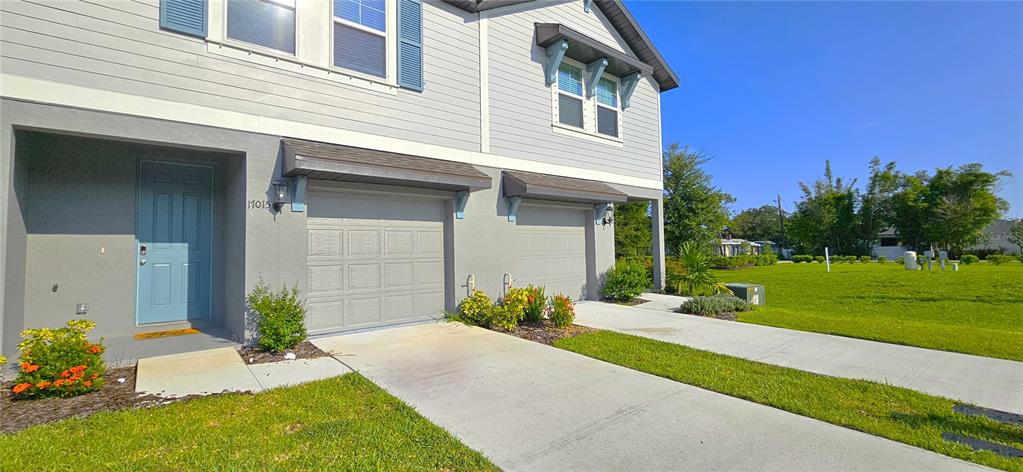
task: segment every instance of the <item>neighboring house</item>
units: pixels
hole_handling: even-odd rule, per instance
[[[1020,247],[1009,240],[1009,230],[1016,221],[1011,219],[997,219],[984,228],[984,235],[981,242],[966,249],[963,253],[969,253],[973,251],[981,251],[986,252],[1001,251],[1007,254],[1020,254]],[[894,229],[887,229],[878,234],[878,243],[872,248],[872,254],[876,257],[884,255],[890,259],[902,257],[904,252],[913,249],[903,247]]]
[[[398,325],[439,318],[475,287],[497,298],[508,285],[538,284],[576,298],[597,298],[603,273],[615,263],[611,204],[629,201],[653,201],[655,284],[661,285],[663,270],[660,93],[679,86],[676,77],[620,1],[372,0],[117,0],[42,2],[0,1],[2,15],[0,201],[1,352],[13,355],[21,329],[60,325],[77,316],[97,321],[96,333],[131,357],[132,335],[193,326],[214,337],[241,340],[252,333],[243,296],[258,282],[298,284],[307,302],[307,328],[314,334]],[[187,336],[163,343],[187,350]]]
[[[749,241],[739,238],[725,238],[720,240],[716,250],[717,255],[729,257],[739,255],[757,255],[761,254],[761,243]]]
[[[911,250],[901,246],[898,235],[894,229],[886,229],[878,234],[878,241],[872,249],[872,255],[874,258],[883,256],[889,259],[893,260],[903,256],[904,252]]]

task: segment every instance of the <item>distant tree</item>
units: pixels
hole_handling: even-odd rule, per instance
[[[1020,247],[1021,254],[1023,254],[1023,219],[1019,219],[1013,223],[1009,230],[1008,236],[1008,240]]]
[[[875,156],[870,163],[870,173],[867,186],[860,198],[859,207],[857,212],[858,240],[859,247],[856,252],[861,255],[869,255],[872,248],[878,241],[878,235],[884,230],[890,228],[894,220],[893,199],[899,188],[901,175],[896,169],[896,164],[893,160],[882,166],[879,158]]]
[[[651,220],[649,214],[649,202],[635,202],[614,205],[614,229],[616,258],[640,258],[651,254],[652,246],[652,235]]]
[[[733,202],[734,198],[713,185],[711,176],[701,168],[710,158],[701,151],[691,151],[688,146],[682,148],[676,143],[672,143],[664,152],[663,158],[664,186],[664,218],[666,251],[676,256],[683,242],[690,241],[702,245],[708,245],[717,238],[720,231],[728,222],[728,214],[727,205]]]
[[[823,254],[824,248],[829,247],[832,254],[857,255],[863,244],[859,244],[856,218],[857,192],[854,187],[856,180],[846,185],[841,178],[834,179],[829,161],[825,160],[824,177],[815,181],[812,187],[802,182],[799,184],[803,194],[802,199],[796,205],[796,211],[791,217],[788,232],[798,252],[817,254]]]
[[[731,219],[729,227],[735,237],[753,241],[766,240],[778,243],[782,242],[782,230],[777,207],[768,204],[757,208],[745,209]]]
[[[1007,171],[992,173],[983,171],[981,164],[965,164],[957,169],[947,168],[937,170],[927,183],[928,194],[927,199],[930,206],[930,217],[925,232],[928,240],[939,249],[947,249],[957,253],[984,239],[984,229],[1009,208],[1008,203],[996,195],[998,184],[1001,178],[1011,176]]]

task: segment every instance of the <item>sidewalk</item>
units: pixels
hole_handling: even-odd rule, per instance
[[[1013,413],[1023,413],[1023,363],[1019,362],[814,333],[672,313],[660,308],[672,304],[666,295],[658,295],[659,303],[628,307],[598,302],[583,302],[576,305],[577,324],[679,344],[717,353],[833,376],[876,381],[971,403],[980,406]]]

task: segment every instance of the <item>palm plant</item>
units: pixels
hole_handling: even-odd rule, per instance
[[[668,282],[675,287],[677,293],[688,295],[699,295],[707,293],[717,294],[719,293],[732,294],[731,290],[718,280],[712,271],[710,263],[706,253],[696,244],[692,242],[686,242],[680,247],[679,260],[682,266],[682,272],[670,274]]]

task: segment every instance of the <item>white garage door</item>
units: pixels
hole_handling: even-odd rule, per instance
[[[437,318],[444,310],[443,211],[442,200],[420,197],[337,193],[329,191],[311,191],[308,198],[308,260],[307,327],[312,333],[371,327]]]
[[[562,293],[576,299],[584,298],[586,294],[585,226],[587,218],[586,212],[580,209],[540,206],[531,206],[524,203],[516,216],[517,262],[516,272],[512,274],[515,279],[515,286],[524,287],[530,284],[545,287],[548,295]]]

